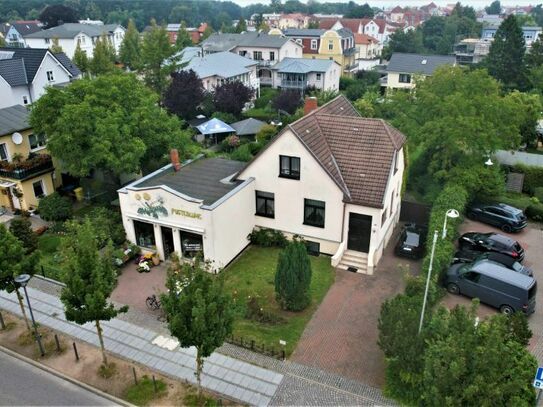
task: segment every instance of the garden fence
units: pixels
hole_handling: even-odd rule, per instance
[[[226,343],[227,342],[234,345],[239,346],[252,351],[281,360],[285,360],[286,354],[284,349],[279,350],[273,347],[266,347],[266,345],[257,343],[253,340],[250,340],[243,337],[237,337],[232,335],[226,339]]]

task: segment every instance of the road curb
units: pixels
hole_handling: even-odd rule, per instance
[[[0,351],[31,365],[38,368],[59,378],[69,382],[99,396],[109,400],[119,405],[127,407],[135,407],[134,405],[124,400],[118,398],[80,381],[64,374],[56,370],[36,361],[0,345]]]

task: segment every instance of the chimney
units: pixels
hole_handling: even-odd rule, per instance
[[[179,156],[178,151],[177,149],[174,149],[170,150],[170,159],[175,172],[179,171],[179,170],[181,167],[179,160]]]
[[[305,98],[304,111],[304,116],[317,109],[318,107],[317,98],[315,97],[307,97]]]

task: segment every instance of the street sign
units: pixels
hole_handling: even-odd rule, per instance
[[[538,367],[533,384],[534,387],[538,389],[543,389],[543,367]]]

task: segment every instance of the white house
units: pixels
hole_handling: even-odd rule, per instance
[[[340,78],[342,69],[340,64],[333,60],[325,59],[291,58],[286,58],[272,67],[272,87],[284,89],[296,89],[304,92],[307,87],[314,88],[321,90],[329,90],[338,91]]]
[[[65,23],[65,24],[45,30],[36,32],[28,35],[24,37],[27,45],[32,48],[47,48],[51,46],[54,39],[57,39],[64,52],[69,58],[73,58],[78,42],[81,48],[86,53],[88,57],[92,57],[96,40],[104,33],[118,54],[124,36],[125,30],[121,25],[115,24],[99,25],[75,23]]]
[[[317,109],[316,99],[309,99],[304,117],[286,127],[248,164],[219,158],[202,158],[179,165],[174,152],[171,164],[119,190],[119,198],[124,226],[129,240],[148,250],[157,252],[162,259],[175,252],[183,258],[192,258],[198,252],[218,269],[228,265],[249,243],[247,236],[256,226],[283,231],[289,237],[296,235],[303,236],[311,252],[332,255],[331,265],[363,273],[372,273],[379,260],[399,218],[404,167],[403,148],[405,137],[381,119],[362,118],[344,96],[339,97]]]
[[[380,57],[382,52],[383,46],[381,42],[372,36],[365,34],[355,34],[355,40],[356,54],[355,59],[357,63],[355,70],[368,70],[380,64]]]
[[[253,60],[227,51],[208,54],[203,55],[200,48],[196,47],[187,47],[182,52],[182,63],[184,63],[183,70],[193,70],[199,77],[202,81],[202,85],[207,91],[211,91],[216,87],[225,82],[234,81],[239,81],[255,90],[255,96],[258,97],[260,89],[260,83],[257,74],[257,68],[258,62]]]
[[[431,76],[438,67],[445,65],[456,66],[456,57],[453,55],[449,56],[439,55],[427,55],[404,53],[393,53],[387,65],[386,70],[387,74],[386,79],[382,86],[392,89],[411,89],[416,86],[415,79]]]
[[[5,36],[6,45],[10,47],[26,47],[27,45],[24,38],[25,36],[42,30],[42,25],[39,21],[35,20],[28,21],[17,21],[10,23],[6,23],[7,30]]]
[[[21,104],[27,105],[32,103],[41,97],[48,86],[67,84],[80,76],[80,71],[64,53],[53,54],[47,49],[21,48],[0,48],[0,108]]]
[[[272,77],[270,67],[286,58],[302,58],[303,52],[303,46],[299,43],[282,35],[269,35],[265,33],[250,32],[241,34],[213,34],[201,44],[205,53],[211,53],[225,51],[229,51],[250,59],[258,61],[257,74],[262,85],[272,85]]]

